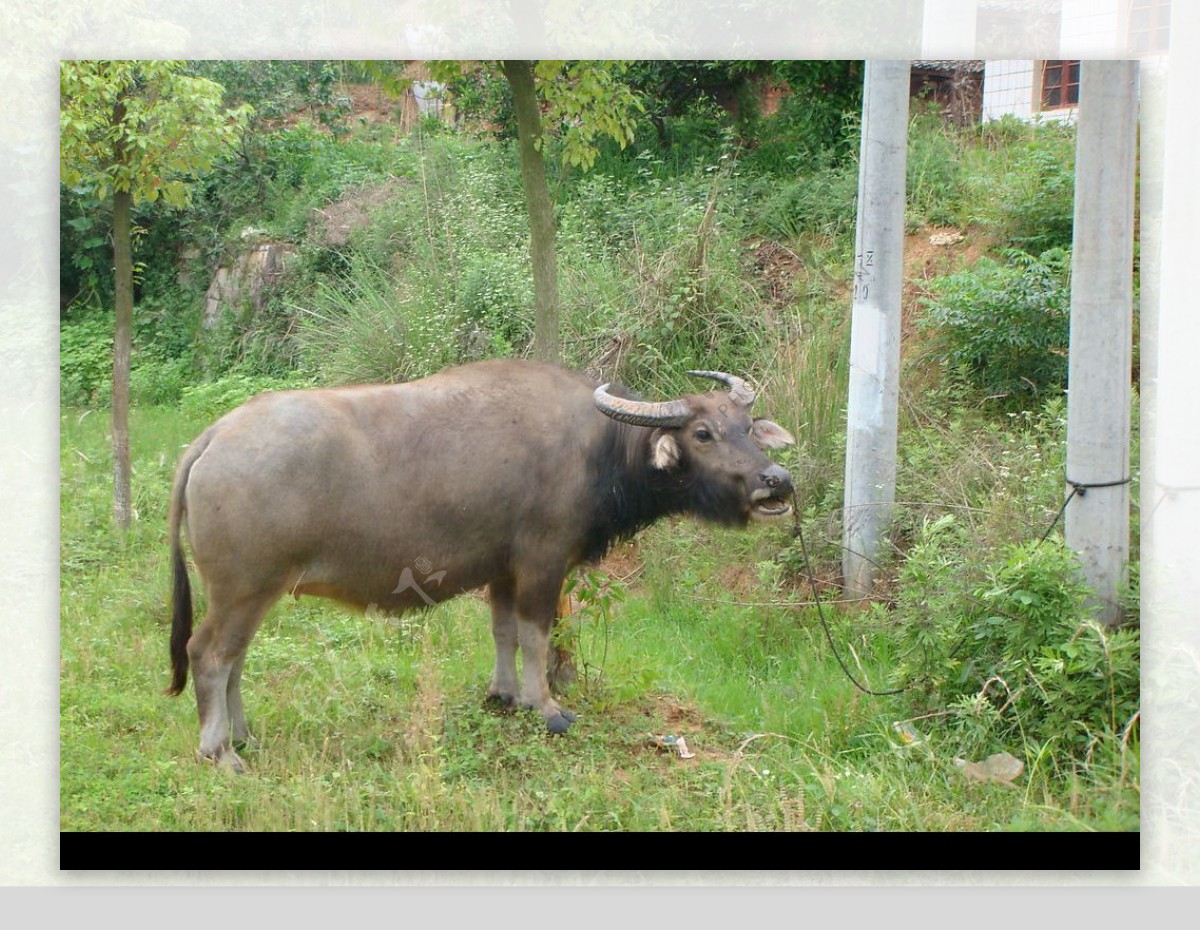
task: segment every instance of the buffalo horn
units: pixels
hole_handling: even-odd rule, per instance
[[[738,377],[721,372],[713,371],[693,370],[686,372],[690,375],[711,379],[725,384],[729,390],[730,397],[739,407],[748,408],[753,404],[756,395],[747,382]]]
[[[594,403],[600,411],[617,421],[637,426],[678,427],[687,422],[693,416],[689,407],[682,399],[665,402],[646,402],[616,397],[607,392],[610,385],[606,383],[594,391]]]

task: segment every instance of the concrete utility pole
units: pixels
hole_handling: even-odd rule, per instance
[[[905,170],[909,88],[909,61],[867,61],[865,71],[852,312],[843,529],[843,576],[848,597],[867,597],[872,591],[882,539],[890,523],[895,495],[905,191]]]
[[[1104,624],[1115,625],[1121,621],[1119,593],[1127,578],[1130,498],[1128,482],[1130,461],[1133,224],[1137,105],[1137,63],[1133,61],[1083,61],[1078,116],[1068,386],[1067,479],[1080,485],[1112,484],[1106,487],[1090,487],[1070,501],[1065,514],[1066,543],[1081,556],[1086,581],[1092,587]]]

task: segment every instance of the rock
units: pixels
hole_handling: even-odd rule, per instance
[[[980,763],[957,758],[952,760],[969,780],[1010,784],[1022,773],[1024,766],[1023,762],[1006,752],[991,754],[984,762]]]
[[[289,243],[261,242],[240,253],[231,266],[217,268],[206,294],[203,321],[205,329],[214,326],[227,308],[240,309],[248,304],[255,312],[264,308],[270,290],[278,283],[284,272],[286,260],[296,252],[295,247]]]
[[[201,250],[193,245],[182,250],[179,257],[177,275],[177,281],[181,287],[186,287],[191,283],[193,271],[200,262],[201,256]]]

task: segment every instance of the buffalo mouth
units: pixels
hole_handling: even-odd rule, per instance
[[[751,514],[758,518],[770,520],[788,516],[792,511],[792,505],[788,499],[778,496],[771,489],[761,488],[751,493]]]

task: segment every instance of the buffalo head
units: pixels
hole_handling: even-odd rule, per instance
[[[743,379],[720,372],[692,370],[689,374],[722,382],[729,391],[685,396],[668,402],[648,402],[613,396],[607,383],[594,391],[596,408],[616,421],[649,429],[645,447],[650,467],[658,473],[665,489],[681,496],[679,509],[722,524],[743,525],[751,518],[774,519],[791,513],[792,480],[788,470],[772,462],[763,452],[795,443],[791,433],[770,420],[752,418],[749,411],[756,395]]]

